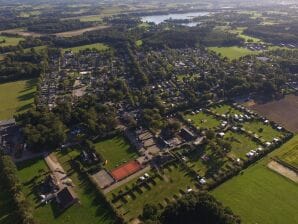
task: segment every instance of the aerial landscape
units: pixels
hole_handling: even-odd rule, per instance
[[[298,0],[275,1],[271,0],[164,0],[0,0],[0,174],[0,224],[233,224],[298,224]]]

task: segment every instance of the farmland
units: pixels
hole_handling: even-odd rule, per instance
[[[298,217],[297,213],[298,205],[296,199],[298,196],[297,184],[278,174],[268,168],[267,165],[271,157],[291,151],[292,147],[297,144],[297,137],[296,137],[277,150],[272,153],[258,163],[250,167],[239,175],[215,189],[212,193],[215,197],[229,207],[242,218],[243,223],[269,223],[273,224],[286,223],[294,223],[298,222]]]
[[[68,50],[70,50],[74,52],[75,53],[79,53],[79,51],[82,51],[88,49],[95,49],[99,51],[105,51],[109,49],[110,48],[106,45],[101,43],[95,43],[97,44],[82,45],[77,47],[67,48],[64,49],[64,52]]]
[[[54,34],[57,36],[62,37],[69,37],[78,36],[86,32],[93,31],[101,29],[104,29],[108,27],[109,26],[101,25],[97,25],[99,26],[94,26],[87,28],[75,30],[69,31],[58,33]]]
[[[23,112],[30,108],[31,108],[34,99],[36,88],[35,84],[36,80],[32,79],[30,80],[26,80],[11,82],[0,84],[0,106],[1,104],[0,113],[0,120],[8,119],[13,117],[14,114]]]
[[[122,136],[116,136],[116,137],[102,141],[96,143],[95,145],[96,151],[102,155],[105,160],[107,160],[107,164],[104,166],[109,170],[110,170],[124,163],[137,157],[136,151],[133,149],[131,147]]]
[[[231,60],[240,58],[241,57],[248,55],[254,54],[258,54],[260,52],[256,51],[252,51],[245,48],[234,46],[232,47],[210,47],[209,49],[212,51],[216,52],[216,53],[221,55],[222,57],[226,57]]]
[[[20,41],[24,40],[24,38],[20,37],[11,37],[0,35],[0,47],[13,46],[14,46],[18,45]]]

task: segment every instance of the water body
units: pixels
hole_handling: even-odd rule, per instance
[[[195,17],[211,15],[210,14],[209,12],[190,12],[186,13],[174,13],[170,14],[154,15],[141,17],[141,21],[144,22],[152,22],[158,25],[159,24],[165,21],[170,19],[177,20],[182,20],[186,19],[190,20],[190,21],[191,22],[182,24],[182,25],[191,26],[195,26],[199,23],[197,22],[193,22],[192,19]]]

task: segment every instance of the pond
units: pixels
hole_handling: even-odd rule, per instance
[[[191,26],[195,26],[199,23],[197,22],[192,21],[193,18],[201,16],[206,16],[211,14],[208,12],[189,12],[187,13],[175,13],[169,14],[155,15],[145,16],[141,17],[141,21],[144,22],[152,22],[156,24],[159,24],[165,21],[170,19],[177,20],[183,20],[187,19],[191,22],[187,23],[183,23],[182,25]]]

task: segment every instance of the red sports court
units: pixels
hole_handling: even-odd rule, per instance
[[[127,163],[126,163],[115,169],[111,171],[111,174],[116,181],[119,181],[134,173],[138,171],[142,168],[138,161],[132,161]]]

